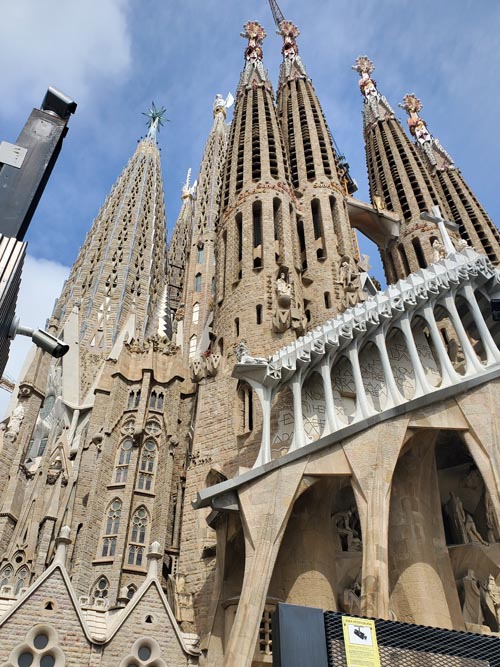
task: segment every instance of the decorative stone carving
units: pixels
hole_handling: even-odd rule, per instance
[[[221,355],[213,352],[206,353],[206,368],[207,376],[213,377],[217,374],[220,364],[221,359]]]
[[[443,243],[439,239],[435,239],[432,244],[433,252],[433,261],[438,262],[446,257],[446,252]]]
[[[303,76],[307,76],[305,68],[300,56],[296,39],[300,33],[299,29],[290,21],[285,20],[280,22],[277,32],[283,39],[283,46],[281,51],[283,56],[283,74],[287,77],[291,75],[292,64],[295,64],[298,72]]]
[[[341,604],[342,607],[345,612],[352,615],[361,615],[362,612],[361,607],[361,586],[359,580],[359,575],[349,588],[344,589]]]
[[[158,436],[161,432],[161,427],[159,423],[155,420],[149,420],[146,422],[145,429],[146,433],[153,436]]]
[[[246,63],[242,78],[242,84],[245,86],[249,85],[250,80],[253,73],[257,72],[261,81],[264,82],[267,80],[266,74],[262,62],[263,55],[262,44],[266,36],[264,28],[258,23],[254,21],[249,21],[244,26],[244,30],[241,34],[242,37],[248,39],[248,44],[245,50],[245,59]]]
[[[487,537],[489,543],[500,542],[500,532],[494,508],[491,499],[491,497],[487,490],[485,490],[484,497],[484,505],[485,517],[487,528]]]
[[[285,273],[281,272],[276,282],[276,287],[277,301],[280,308],[286,309],[290,308],[291,304],[291,292],[292,288],[291,284],[287,281]]]
[[[464,621],[467,624],[482,625],[484,619],[481,608],[481,593],[479,583],[475,575],[474,570],[469,569],[466,576],[462,580],[462,610]]]
[[[192,358],[189,364],[190,378],[193,383],[199,382],[205,377],[206,373],[206,361],[204,356],[198,354]]]
[[[498,632],[500,619],[499,615],[500,611],[500,587],[496,587],[495,578],[491,575],[480,584],[480,588],[481,610],[483,615],[484,623],[494,632]]]
[[[339,282],[342,286],[344,295],[343,302],[344,308],[349,308],[366,299],[366,295],[362,289],[361,282],[361,276],[356,263],[351,258],[344,256],[341,261],[339,269]]]
[[[185,578],[183,575],[177,575],[174,579],[174,600],[175,616],[180,625],[183,630],[189,630],[192,626],[195,620],[192,594],[187,590]]]
[[[357,508],[353,505],[349,510],[338,512],[333,515],[333,522],[340,541],[342,551],[352,552],[362,550],[362,546]]]
[[[15,441],[19,433],[25,415],[25,411],[22,405],[18,404],[12,413],[9,419],[8,428],[6,432],[5,436],[12,441]]]
[[[449,528],[451,537],[454,544],[478,543],[486,546],[489,544],[482,537],[476,528],[474,520],[470,513],[464,510],[461,499],[454,493],[450,491],[450,497],[445,506],[445,512],[449,520]]]
[[[291,313],[289,309],[283,309],[277,308],[274,312],[272,318],[272,330],[275,332],[284,333],[291,325]]]
[[[243,340],[238,343],[235,351],[237,359],[240,364],[268,363],[268,359],[260,357],[251,357],[247,343]]]

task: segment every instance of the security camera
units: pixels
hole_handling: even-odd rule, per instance
[[[65,355],[69,350],[69,346],[51,334],[41,329],[36,330],[20,325],[18,319],[15,319],[10,328],[8,337],[13,340],[17,334],[31,337],[33,343],[44,351],[50,353],[52,357],[59,358]]]

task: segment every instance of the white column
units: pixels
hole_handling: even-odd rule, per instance
[[[293,398],[294,420],[294,436],[292,444],[289,451],[293,451],[302,447],[305,445],[305,437],[302,408],[302,372],[298,371],[294,376],[291,383]]]
[[[255,468],[271,461],[271,439],[270,435],[271,413],[271,408],[273,397],[273,390],[270,388],[261,386],[254,382],[248,380],[249,383],[253,388],[260,401],[262,410],[262,438],[261,445],[257,459],[253,467]]]
[[[379,352],[385,378],[386,385],[388,392],[388,401],[386,405],[386,409],[401,404],[406,401],[399,391],[399,390],[395,381],[387,350],[385,338],[385,333],[382,329],[378,329],[375,335],[374,341]]]
[[[475,297],[474,291],[470,285],[465,285],[462,289],[463,295],[469,305],[477,328],[481,337],[482,342],[487,354],[487,363],[490,364],[500,360],[500,353],[496,344],[486,324],[480,308]]]
[[[433,308],[428,302],[423,309],[422,314],[428,324],[431,337],[434,347],[438,356],[441,369],[442,379],[441,387],[452,385],[462,380],[461,376],[455,370],[450,359],[444,343],[440,334],[438,328],[434,315]]]
[[[355,420],[368,418],[373,412],[369,406],[363,382],[359,361],[358,351],[356,341],[354,341],[350,346],[348,352],[348,357],[351,363],[355,385],[356,393],[356,409]]]
[[[320,366],[320,370],[323,383],[326,411],[326,427],[324,435],[335,432],[338,428],[338,424],[335,407],[331,379],[330,363],[327,356],[325,355],[322,360]]]
[[[484,371],[484,367],[477,357],[475,352],[472,347],[467,334],[463,326],[458,312],[456,308],[454,297],[448,294],[443,300],[446,308],[449,314],[463,350],[467,366],[467,374]]]
[[[399,321],[400,326],[403,333],[410,356],[415,375],[416,387],[414,398],[424,395],[433,391],[433,387],[430,386],[425,376],[425,372],[421,363],[414,339],[411,327],[408,313],[406,311]]]

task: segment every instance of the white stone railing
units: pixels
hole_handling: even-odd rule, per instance
[[[453,254],[421,270],[321,325],[277,352],[268,360],[247,357],[235,367],[233,375],[250,383],[259,398],[263,412],[261,446],[254,468],[327,435],[340,431],[350,424],[362,421],[445,387],[456,387],[458,393],[470,379],[486,372],[500,362],[500,351],[486,322],[490,315],[490,299],[500,297],[500,273],[486,257],[469,248]],[[462,299],[462,317],[457,308],[457,298]],[[473,326],[474,338],[466,330]],[[446,343],[442,332],[451,335]],[[462,354],[451,354],[454,349]]]

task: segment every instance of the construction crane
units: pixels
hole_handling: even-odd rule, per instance
[[[359,189],[356,182],[349,173],[349,166],[344,155],[331,135],[330,135],[333,144],[340,180],[344,188],[346,193],[351,195]],[[286,20],[276,0],[269,0],[271,10],[276,27],[279,29],[281,23]]]

